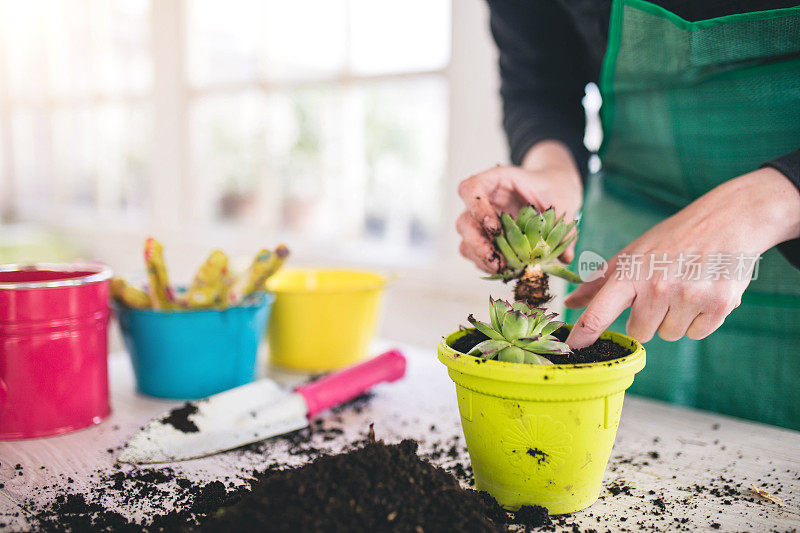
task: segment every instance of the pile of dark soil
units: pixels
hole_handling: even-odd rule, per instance
[[[39,530],[57,532],[144,532],[256,530],[263,532],[295,531],[324,532],[351,531],[458,531],[487,532],[506,531],[508,525],[516,524],[525,530],[552,524],[545,507],[527,506],[514,513],[505,510],[487,493],[463,488],[452,474],[417,455],[417,442],[410,440],[388,445],[370,437],[346,453],[317,455],[311,462],[299,467],[284,469],[273,467],[253,472],[249,484],[240,485],[224,480],[198,484],[170,468],[123,470],[119,467],[98,475],[96,485],[88,492],[61,492],[46,507],[31,508]],[[118,511],[104,506],[107,499],[119,501],[125,506],[139,509],[152,508],[145,523],[137,524]],[[449,449],[433,452],[456,455],[454,444]],[[168,509],[163,506],[167,499],[173,502]]]
[[[575,350],[571,354],[547,356],[550,361],[558,365],[605,362],[620,358],[630,354],[630,349],[606,339],[598,339],[595,343],[587,347]],[[489,338],[478,330],[470,329],[466,334],[455,341],[451,347],[461,353],[467,354],[478,344]],[[553,334],[564,342],[569,331],[563,328]]]
[[[301,467],[270,473],[253,485],[251,492],[243,496],[239,502],[218,512],[215,517],[201,524],[202,531],[237,530],[249,528],[264,531],[467,531],[484,532],[506,531],[505,524],[515,523],[528,527],[537,527],[551,523],[546,509],[539,507],[525,507],[517,513],[508,513],[488,494],[462,488],[452,474],[417,456],[417,442],[405,440],[398,444],[390,445],[373,441],[344,454],[322,456],[313,462]]]
[[[249,490],[249,483],[238,473],[208,483],[189,478],[180,471],[169,467],[146,467],[138,468],[116,464],[111,468],[99,469],[88,475],[94,481],[90,487],[78,487],[68,476],[62,476],[62,482],[36,489],[29,500],[23,502],[27,517],[39,525],[37,530],[59,532],[104,532],[183,531],[195,528],[211,514],[236,501]],[[348,411],[361,412],[370,402],[372,394],[366,393],[332,410],[327,422],[317,418],[309,427],[292,433],[249,445],[227,453],[236,455],[269,458],[275,448],[285,448],[289,455],[309,461],[323,454],[335,453],[342,448],[335,440],[343,434],[342,412]],[[196,425],[189,419],[197,407],[191,402],[172,410],[164,420],[182,431],[195,432]],[[250,472],[250,483],[255,483],[269,472],[262,467]],[[145,518],[137,523],[130,520],[131,513]],[[107,449],[108,454],[113,454],[115,449]],[[118,431],[116,424],[112,429]]]

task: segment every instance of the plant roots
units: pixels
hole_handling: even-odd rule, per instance
[[[532,268],[526,268],[521,277],[518,279],[514,288],[514,296],[515,300],[524,300],[531,308],[543,308],[552,298],[549,292],[549,276],[537,266]]]

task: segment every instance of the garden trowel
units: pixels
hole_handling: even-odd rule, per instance
[[[370,360],[289,391],[283,389],[272,380],[263,379],[178,407],[151,421],[128,442],[118,457],[118,461],[133,464],[179,461],[210,455],[308,427],[309,419],[323,411],[349,401],[381,382],[393,382],[405,376],[406,358],[397,350],[392,350]]]

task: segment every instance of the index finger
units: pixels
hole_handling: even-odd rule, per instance
[[[579,349],[593,344],[599,337],[626,308],[630,307],[635,298],[635,290],[632,283],[625,281],[620,281],[613,279],[605,283],[592,300],[576,322],[566,340],[567,344],[573,349]]]
[[[493,238],[501,233],[501,224],[495,209],[488,198],[489,192],[478,174],[462,181],[458,187],[458,193],[464,202],[471,217],[481,226],[488,236]]]
[[[576,289],[566,296],[564,303],[567,308],[578,308],[585,307],[605,284],[612,280],[622,281],[617,272],[620,257],[629,253],[629,246],[621,250],[610,259],[606,264],[604,272],[593,279],[586,281],[579,285]]]

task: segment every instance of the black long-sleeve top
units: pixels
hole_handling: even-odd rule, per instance
[[[586,174],[589,154],[583,143],[585,116],[581,102],[586,84],[597,81],[607,44],[611,0],[488,0],[491,13],[491,30],[498,47],[504,117],[503,124],[509,142],[512,162],[520,165],[528,150],[539,141],[547,139],[559,140],[569,146],[582,173]],[[658,0],[654,2],[690,22],[738,13],[775,9],[798,5],[798,0]],[[800,149],[763,163],[782,172],[800,189]],[[800,240],[786,242],[778,248],[796,267],[800,268]]]

